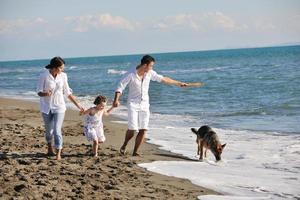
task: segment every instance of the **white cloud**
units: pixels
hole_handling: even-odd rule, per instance
[[[48,23],[44,18],[38,17],[34,19],[25,19],[7,20],[1,20],[0,18],[0,34],[11,33],[16,33],[25,29],[30,28],[31,28],[46,24]]]
[[[291,34],[296,34],[300,35],[300,15],[292,15],[294,16],[289,16],[285,18],[269,19],[265,18],[257,19],[257,20],[253,22],[253,30],[261,33],[270,34],[277,33],[284,34],[288,34],[293,33]]]
[[[206,12],[208,13],[196,14],[181,14],[173,16],[169,16],[160,21],[155,23],[153,26],[154,28],[162,30],[185,29],[187,28],[195,31],[206,32],[213,30],[236,31],[238,31],[248,29],[248,26],[244,24],[237,23],[235,20],[221,12]]]
[[[138,24],[130,21],[122,17],[118,16],[113,16],[110,14],[106,13],[106,14],[95,15],[90,15],[80,16],[76,17],[68,16],[64,18],[65,21],[72,24],[74,26],[73,29],[76,32],[86,32],[92,29],[100,30],[106,28],[120,29],[123,30],[132,31],[136,28]]]
[[[266,32],[273,31],[278,28],[279,28],[278,24],[278,20],[276,26],[272,20],[263,19],[259,19],[259,20],[254,21],[253,27],[255,31],[262,32]]]
[[[217,24],[226,29],[232,29],[239,28],[239,27],[233,19],[227,16],[220,12],[215,12],[217,13],[212,13],[211,12],[210,17],[212,17],[216,23]]]
[[[286,28],[290,29],[299,34],[300,36],[300,14],[292,16],[291,16],[286,25]]]

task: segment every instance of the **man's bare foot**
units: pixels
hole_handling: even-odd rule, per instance
[[[90,155],[90,156],[97,157],[98,157],[98,153],[96,153],[92,152]]]
[[[126,151],[126,147],[122,146],[120,149],[120,151],[119,151],[121,155],[125,155]]]
[[[141,157],[141,154],[135,152],[131,155],[134,156]]]

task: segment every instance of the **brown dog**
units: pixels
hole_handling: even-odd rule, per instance
[[[209,126],[203,126],[199,128],[198,131],[194,128],[191,128],[191,131],[195,133],[197,136],[196,143],[198,144],[198,148],[197,155],[200,155],[200,160],[203,160],[203,149],[205,148],[204,156],[206,157],[206,153],[208,148],[214,155],[217,161],[221,160],[221,157],[222,151],[226,145],[227,144],[221,144],[217,135]]]

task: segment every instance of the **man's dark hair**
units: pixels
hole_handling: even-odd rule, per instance
[[[143,58],[141,60],[141,65],[147,64],[145,65],[147,65],[151,63],[151,62],[155,62],[155,60],[152,56],[148,55],[147,55],[143,56]]]

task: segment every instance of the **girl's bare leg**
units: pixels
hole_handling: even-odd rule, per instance
[[[99,145],[98,140],[94,140],[93,143],[93,151],[94,157],[97,157],[98,155],[98,145],[99,147],[98,143]]]

